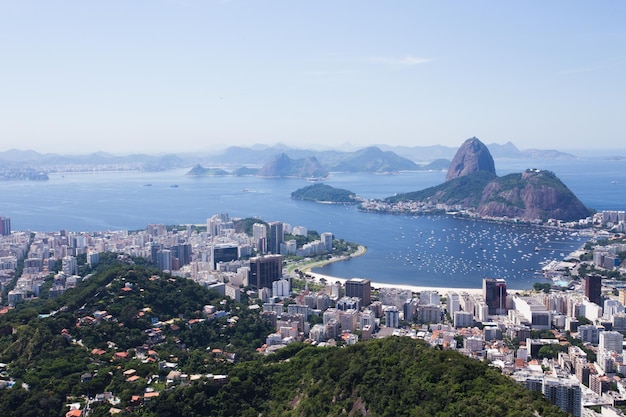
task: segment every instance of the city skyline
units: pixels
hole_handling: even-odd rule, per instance
[[[532,148],[570,150],[591,148],[622,149],[626,130],[620,111],[626,101],[626,85],[623,81],[626,4],[614,2],[599,4],[560,1],[548,3],[452,2],[436,3],[403,1],[385,5],[367,1],[297,3],[285,2],[146,0],[131,2],[5,2],[0,17],[0,49],[4,55],[0,74],[6,82],[0,100],[0,151],[14,148],[59,153],[86,153],[100,151],[115,153],[206,152],[231,145],[283,144],[305,148],[335,148],[349,143],[355,148],[382,143],[407,146],[458,145],[473,135],[488,143],[512,142],[521,149]]]

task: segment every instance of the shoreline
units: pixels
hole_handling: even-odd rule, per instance
[[[310,262],[299,268],[297,268],[297,265],[294,265],[293,269],[289,270],[287,267],[289,273],[293,273],[294,269],[299,269],[302,273],[307,274],[314,274],[311,270],[313,268],[323,267],[324,266],[333,263],[348,260],[360,256],[364,255],[367,251],[366,247],[362,245],[358,245],[357,250],[353,253],[349,255],[343,256],[334,256],[328,259],[315,261],[316,262]]]
[[[367,252],[367,248],[363,245],[359,245],[357,251],[349,256],[337,257],[333,257],[329,259],[310,263],[300,268],[294,268],[299,270],[306,275],[304,280],[311,279],[316,283],[322,285],[324,280],[327,284],[340,282],[343,286],[348,279],[319,273],[311,271],[312,269],[321,267],[331,263],[348,260],[363,255]],[[446,296],[449,292],[466,293],[476,295],[482,294],[482,288],[463,288],[426,286],[403,284],[387,283],[371,281],[371,288],[374,290],[383,288],[409,290],[415,293],[419,293],[425,291],[437,291],[442,295]],[[524,292],[530,290],[507,288],[507,292]]]
[[[396,289],[409,290],[416,294],[425,291],[437,291],[440,295],[445,296],[450,292],[465,293],[476,295],[482,294],[482,288],[467,288],[445,287],[426,286],[403,284],[386,283],[371,281],[371,286],[372,290],[383,289],[381,288]],[[322,285],[322,280],[325,280],[327,284],[338,282],[340,282],[343,286],[348,279],[308,271],[307,275],[311,276],[314,282]],[[521,289],[507,288],[507,293],[533,291],[528,289]]]

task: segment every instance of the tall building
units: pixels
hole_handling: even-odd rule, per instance
[[[333,248],[333,237],[332,233],[328,232],[325,232],[321,234],[321,240],[324,246],[326,251],[331,252],[332,252]]]
[[[0,236],[7,236],[11,234],[11,223],[10,218],[6,217],[0,217]]]
[[[385,308],[385,323],[386,327],[397,328],[398,328],[399,324],[399,313],[398,308],[394,306],[390,306],[390,307]]]
[[[239,250],[237,246],[227,244],[217,245],[218,246],[213,247],[213,268],[216,269],[218,263],[223,262],[228,262],[239,259]]]
[[[99,253],[95,251],[89,251],[87,254],[87,262],[89,266],[89,267],[93,268],[94,267],[98,264],[99,260]]]
[[[352,278],[345,281],[345,293],[347,297],[356,297],[360,298],[363,306],[368,306],[371,302],[371,281],[367,279],[356,278]]]
[[[267,252],[267,228],[265,224],[259,223],[255,223],[252,228],[253,240],[253,244],[255,248],[256,248],[258,252],[263,254]]]
[[[455,328],[471,327],[473,324],[473,316],[471,312],[461,311],[457,311],[453,313],[453,324]]]
[[[290,295],[290,284],[289,280],[285,279],[280,279],[272,282],[272,296],[282,299]]]
[[[408,299],[407,299],[403,305],[403,316],[405,321],[407,321],[412,322],[416,316],[417,314],[417,309],[419,304],[416,299],[412,298]]]
[[[157,267],[161,270],[167,270],[172,271],[172,255],[170,249],[164,249],[157,252],[156,257],[156,261]]]
[[[447,310],[449,315],[453,316],[455,312],[459,311],[461,310],[460,303],[460,298],[458,293],[452,291],[448,293],[447,298]]]
[[[283,257],[280,255],[270,255],[266,256],[249,258],[249,266],[250,270],[249,275],[249,286],[259,289],[264,288],[272,288],[272,282],[282,279],[282,271]]]
[[[571,414],[575,417],[580,417],[582,412],[581,407],[581,390],[579,382],[575,380],[545,376],[543,379],[542,393],[549,401],[556,405],[562,410]]]
[[[179,266],[187,265],[191,262],[192,256],[192,249],[190,244],[181,244],[172,247],[171,249],[174,257],[176,257],[179,261]]]
[[[280,246],[284,239],[283,222],[272,222],[268,224],[270,225],[270,229],[268,239],[268,252],[275,254],[280,254]]]
[[[602,276],[598,275],[590,275],[585,278],[585,296],[592,302],[598,305],[602,305],[601,302]]]
[[[599,328],[594,325],[582,325],[578,327],[578,338],[582,340],[582,341],[586,343],[597,344],[599,343],[599,332],[600,334]]]
[[[78,273],[78,269],[77,260],[75,257],[71,256],[66,256],[62,258],[62,270],[65,274],[70,275],[74,275]]]
[[[507,292],[506,281],[503,279],[483,278],[483,297],[488,307],[488,315],[502,315],[506,314],[506,302]]]
[[[439,323],[441,320],[441,309],[440,305],[430,304],[426,305],[420,305],[417,314],[419,323]]]
[[[612,351],[621,354],[623,351],[623,345],[624,339],[623,335],[619,332],[615,331],[604,331],[599,333],[599,350]]]

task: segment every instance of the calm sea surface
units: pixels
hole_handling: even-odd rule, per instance
[[[13,230],[53,231],[63,229],[78,231],[141,229],[149,223],[181,224],[204,223],[212,214],[226,212],[235,217],[258,217],[268,221],[282,221],[320,232],[330,231],[337,237],[368,246],[367,254],[349,261],[332,264],[315,271],[342,277],[365,277],[379,282],[448,287],[480,287],[483,277],[503,277],[514,288],[528,288],[538,279],[533,271],[541,268],[541,262],[561,257],[584,243],[584,237],[537,228],[453,219],[445,216],[403,216],[360,213],[354,207],[326,205],[291,200],[289,193],[310,183],[297,179],[264,179],[252,177],[186,177],[185,169],[158,173],[105,173],[52,175],[48,182],[0,182],[0,215],[11,217]],[[499,176],[529,168],[551,169],[586,205],[597,210],[626,210],[626,162],[590,159],[571,161],[495,161]],[[397,193],[413,191],[444,182],[445,172],[413,172],[394,175],[335,174],[326,184],[348,189],[366,198],[381,198]]]

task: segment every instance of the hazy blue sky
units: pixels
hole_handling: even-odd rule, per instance
[[[626,148],[626,1],[408,1],[320,0],[313,1],[211,0],[0,0],[0,149],[33,149],[43,152],[81,153],[102,150],[117,153],[179,151],[203,151],[225,146],[283,143],[301,147],[332,147],[347,143],[361,146],[378,144],[459,146],[467,137],[476,136],[488,144],[511,141],[520,148]]]

